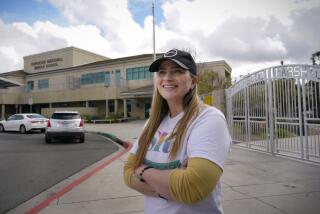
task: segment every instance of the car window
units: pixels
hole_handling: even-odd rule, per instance
[[[35,114],[29,114],[31,115],[26,115],[27,117],[31,119],[36,118],[45,118],[41,115]]]
[[[52,115],[52,119],[60,119],[64,120],[73,119],[79,119],[80,117],[81,116],[77,113],[55,113]]]
[[[15,120],[23,120],[25,118],[21,115],[16,115],[15,118]]]
[[[8,121],[15,120],[16,116],[17,115],[13,115],[11,116],[7,119]]]

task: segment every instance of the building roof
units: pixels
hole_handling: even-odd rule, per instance
[[[91,63],[86,64],[84,65],[80,65],[82,66],[99,65],[109,63],[116,63],[125,61],[126,62],[130,60],[135,60],[137,59],[150,57],[150,60],[153,56],[153,54],[143,54],[139,55],[129,56],[125,57],[112,59],[104,60]]]
[[[79,48],[72,46],[69,47],[67,47],[59,49],[52,50],[39,53],[33,54],[26,56],[22,57],[25,58],[30,58],[32,57],[46,55],[56,53],[58,52],[62,52],[68,50],[74,50],[82,52],[88,54],[93,55],[97,57],[105,59],[109,59],[110,58],[99,54],[94,53],[90,51],[89,51]]]
[[[153,54],[144,54],[140,55],[137,55],[119,58],[103,60],[90,63],[72,67],[66,68],[57,69],[57,70],[44,71],[32,74],[27,74],[30,75],[40,75],[46,73],[65,72],[65,71],[74,70],[85,68],[91,68],[100,66],[105,65],[110,65],[118,63],[126,63],[130,61],[134,61],[138,59],[144,59],[148,58],[153,59]]]
[[[38,75],[50,73],[63,72],[71,70],[73,70],[85,68],[98,67],[98,66],[107,65],[118,63],[125,63],[129,61],[133,61],[139,59],[149,58],[152,59],[153,55],[154,54],[142,54],[140,55],[129,56],[125,57],[112,59],[108,59],[94,62],[81,65],[67,68],[56,69],[56,70],[43,71],[36,73],[30,74],[32,73],[28,73],[23,70],[11,71],[3,73],[0,73],[0,76],[6,76],[8,75],[13,76],[11,75],[17,76],[15,75],[23,76]],[[162,54],[157,54],[157,57],[161,55]]]
[[[23,84],[19,83],[18,82],[6,79],[7,78],[0,77],[0,89],[5,89],[9,87],[20,86],[24,85]]]
[[[223,66],[227,68],[226,71],[230,73],[232,72],[232,69],[230,65],[224,60],[219,60],[215,61],[211,61],[207,62],[197,63],[198,68],[200,69],[204,69],[209,66]]]
[[[123,98],[141,98],[152,97],[154,88],[154,85],[148,85],[143,87],[132,89],[126,91],[120,92],[120,97]]]
[[[25,70],[14,70],[16,71],[3,72],[5,73],[0,73],[0,77],[4,77],[11,76],[21,77],[21,76],[23,77],[27,74],[29,74],[24,71]]]

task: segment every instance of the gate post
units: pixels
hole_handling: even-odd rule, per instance
[[[251,146],[251,142],[250,144],[251,139],[250,130],[249,124],[250,126],[249,119],[249,104],[248,87],[247,87],[243,90],[245,90],[244,93],[245,110],[245,120],[246,136],[246,145],[249,149]]]
[[[269,123],[269,138],[271,154],[274,156],[275,154],[274,131],[274,105],[273,105],[275,101],[273,99],[273,92],[274,88],[272,91],[272,68],[268,69],[267,78],[267,86],[268,92],[267,90],[268,108],[268,113],[269,117],[266,117],[270,119],[268,121]]]
[[[307,124],[307,117],[306,113],[307,109],[306,102],[306,95],[305,82],[306,82],[304,77],[301,78],[302,83],[301,84],[299,83],[302,90],[302,100],[300,97],[299,101],[300,103],[299,108],[300,106],[299,113],[300,113],[299,120],[300,133],[301,151],[301,157],[302,159],[306,158],[308,161],[309,157],[308,144],[307,127],[306,122]],[[302,111],[301,108],[301,99],[302,101]],[[297,91],[300,92],[300,91],[301,90]]]
[[[226,99],[226,114],[229,130],[231,136],[233,139],[233,117],[232,102],[231,93],[231,89],[225,89]]]

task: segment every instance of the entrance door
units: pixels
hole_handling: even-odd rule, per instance
[[[151,105],[150,103],[145,103],[144,108],[144,114],[146,119],[150,117],[149,116]]]

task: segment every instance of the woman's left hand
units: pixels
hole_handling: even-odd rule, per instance
[[[180,168],[182,169],[186,169],[188,165],[188,159],[185,159],[181,165]]]

